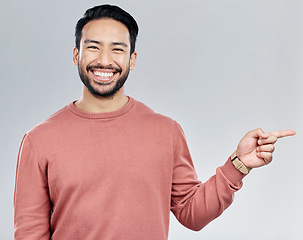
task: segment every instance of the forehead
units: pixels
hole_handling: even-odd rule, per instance
[[[102,42],[124,42],[129,45],[130,43],[130,38],[128,28],[122,23],[113,19],[103,18],[101,19],[93,20],[89,22],[83,27],[82,31],[81,42],[83,42],[87,39],[91,39]]]

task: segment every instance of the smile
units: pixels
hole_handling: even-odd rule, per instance
[[[94,72],[93,70],[93,74],[99,77],[104,78],[110,78],[115,74],[112,72],[104,72],[95,70]]]

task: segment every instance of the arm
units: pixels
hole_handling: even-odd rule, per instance
[[[242,187],[242,183],[241,179],[243,179],[245,175],[239,172],[232,164],[230,159],[221,167],[217,168],[215,175],[210,178],[207,182],[191,186],[189,190],[184,190],[190,186],[186,184],[174,185],[173,184],[172,211],[180,223],[191,230],[198,231],[200,230],[213,220],[222,214],[224,210],[230,206],[234,198],[234,193]]]
[[[242,187],[242,180],[246,175],[237,170],[231,162],[230,157],[224,166],[218,168],[215,175],[210,178],[207,182],[202,184],[197,180],[193,166],[183,133],[181,132],[177,141],[176,154],[176,162],[173,175],[172,198],[171,210],[179,221],[185,226],[193,230],[200,230],[210,222],[222,214],[222,213],[232,202],[234,197],[234,193]],[[251,168],[264,165],[272,160],[273,145],[278,137],[287,136],[295,134],[293,131],[284,131],[269,133],[265,133],[259,129],[246,134],[239,144],[237,149],[237,153],[241,160]]]
[[[50,220],[51,206],[48,190],[47,178],[45,169],[39,165],[37,154],[33,148],[29,138],[26,134],[22,141],[18,157],[16,173],[14,199],[14,203],[15,213],[14,217],[15,231],[15,240],[23,239],[36,240],[48,239],[50,238],[49,223]]]
[[[196,231],[200,230],[210,222],[222,214],[222,213],[232,202],[234,197],[234,193],[242,187],[242,180],[245,175],[241,173],[234,167],[229,158],[227,162],[221,167],[217,168],[215,175],[210,178],[207,182],[201,183],[197,178],[193,164],[185,138],[184,134],[179,124],[176,131],[175,146],[174,150],[175,158],[173,173],[171,210],[181,224],[190,229]]]

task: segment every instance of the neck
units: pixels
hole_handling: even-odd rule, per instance
[[[83,90],[80,99],[75,102],[75,106],[79,109],[86,112],[94,113],[111,112],[116,111],[124,107],[127,103],[129,99],[128,98],[124,93],[124,87],[121,88],[115,95],[108,97],[97,97],[91,94],[85,86],[84,85]]]

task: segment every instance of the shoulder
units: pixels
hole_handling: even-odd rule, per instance
[[[54,134],[56,132],[60,131],[63,126],[64,121],[70,117],[70,112],[69,114],[68,106],[65,106],[50,116],[46,119],[35,126],[25,134],[33,140],[35,140],[40,141],[42,137],[43,137]]]
[[[134,109],[138,115],[146,120],[159,122],[160,123],[171,125],[174,125],[178,123],[173,119],[168,116],[155,112],[154,110],[143,103],[138,101],[137,100]]]
[[[156,112],[151,108],[147,106],[144,103],[137,101],[134,107],[134,112],[136,115],[136,119],[138,120],[138,124],[142,124],[146,127],[150,127],[156,130],[157,129],[169,133],[167,132],[175,133],[181,131],[179,130],[183,131],[182,130],[178,122],[170,117]]]

